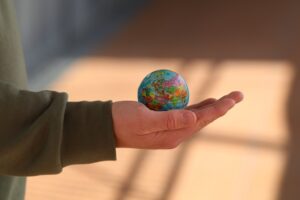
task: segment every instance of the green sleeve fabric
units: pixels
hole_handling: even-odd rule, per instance
[[[106,160],[115,160],[116,158],[114,134],[111,109],[112,103],[111,101],[104,102],[98,101],[89,102],[85,101],[79,102],[68,102],[68,94],[50,91],[33,92],[19,89],[5,82],[0,81],[0,175],[28,176],[46,174],[55,174],[61,172],[63,167],[74,164],[80,164],[89,163]]]
[[[51,91],[32,92],[27,90],[27,79],[26,70],[13,7],[12,0],[0,0],[0,200],[24,200],[26,183],[26,176],[49,174],[55,174],[61,172],[66,165],[89,163],[105,160],[115,160],[116,158],[113,126],[111,112],[111,101],[103,102],[99,101],[89,102],[67,102],[68,97],[66,93],[62,93]]]

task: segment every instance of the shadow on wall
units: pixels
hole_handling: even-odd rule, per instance
[[[295,65],[295,70],[294,79],[291,86],[290,91],[289,98],[287,104],[287,118],[289,126],[289,146],[287,154],[287,162],[286,167],[283,178],[281,188],[281,192],[278,200],[298,200],[300,196],[300,191],[299,189],[300,183],[300,126],[299,122],[300,116],[300,54],[299,52],[294,61]],[[294,45],[300,45],[300,40]],[[296,49],[300,52],[299,48]]]
[[[300,27],[299,23],[300,13],[298,9],[300,5],[300,1],[278,1],[264,0],[225,2],[203,0],[205,1],[190,0],[186,1],[174,0],[171,5],[169,1],[156,0],[148,7],[143,16],[137,19],[133,26],[123,32],[120,37],[115,39],[113,44],[104,52],[104,56],[113,57],[126,57],[182,58],[185,64],[199,58],[212,60],[216,63],[211,71],[211,75],[208,79],[208,85],[213,83],[214,74],[219,70],[218,63],[228,59],[247,60],[288,60],[293,64],[296,72],[293,83],[291,87],[287,109],[288,122],[290,130],[288,147],[286,153],[288,158],[278,193],[278,200],[288,200],[299,199],[300,193],[300,133],[300,67]],[[190,145],[187,143],[179,153],[169,177],[166,187],[159,199],[168,199],[180,170],[180,166]],[[125,184],[117,198],[118,200],[126,198],[130,185],[130,181]],[[136,166],[132,168],[132,173],[138,173],[138,167],[147,157],[140,159],[144,155],[139,155],[136,160]],[[286,149],[268,144],[260,144],[261,147],[274,148],[283,151]],[[237,143],[250,144],[245,141],[232,141]],[[202,96],[204,91],[198,91]],[[95,56],[100,55],[96,51]],[[184,73],[184,66],[182,69],[182,73]],[[144,23],[139,23],[140,19]]]

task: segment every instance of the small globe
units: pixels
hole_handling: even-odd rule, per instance
[[[185,108],[189,101],[189,92],[188,87],[185,80],[177,73],[172,71],[163,69],[164,70],[158,70],[151,73],[146,76],[141,83],[138,89],[138,101],[142,103],[152,110],[159,111],[165,111],[175,109],[180,109]]]

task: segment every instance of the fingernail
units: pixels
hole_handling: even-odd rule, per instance
[[[240,94],[239,101],[238,102],[242,101],[244,99],[244,95],[241,91]]]
[[[235,100],[231,99],[228,98],[228,102],[230,102],[230,106],[228,107],[232,108],[236,103]]]
[[[186,112],[184,113],[183,114],[183,120],[182,120],[184,125],[188,126],[194,124],[196,121],[196,117],[194,113],[192,112]]]
[[[236,102],[237,103],[241,101],[242,101],[244,96],[242,92],[238,91],[233,91],[235,92],[230,93],[230,95],[235,95],[233,97]]]

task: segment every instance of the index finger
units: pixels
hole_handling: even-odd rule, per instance
[[[206,106],[216,102],[217,100],[214,98],[210,98],[206,99],[199,103],[192,105],[189,106],[184,109],[190,110],[200,108],[202,108]]]

